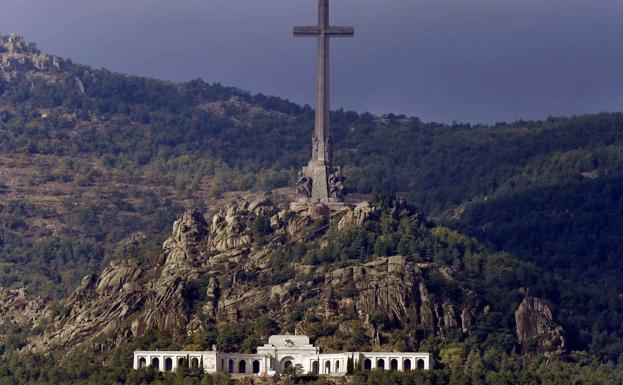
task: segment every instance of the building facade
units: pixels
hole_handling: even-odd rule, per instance
[[[133,369],[137,369],[152,366],[161,371],[174,371],[181,366],[187,366],[193,368],[200,368],[209,373],[229,373],[255,375],[272,375],[280,373],[289,368],[298,368],[303,374],[344,375],[357,369],[368,370],[378,369],[404,371],[415,370],[428,370],[432,368],[432,357],[430,353],[394,352],[359,352],[321,353],[320,349],[310,344],[308,337],[299,335],[275,335],[270,337],[268,343],[257,348],[256,354],[227,353],[215,351],[134,351]]]

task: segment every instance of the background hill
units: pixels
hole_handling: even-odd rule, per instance
[[[65,59],[41,54],[35,45],[15,36],[0,38],[0,286],[28,288],[31,293],[59,299],[67,295],[85,275],[102,269],[112,258],[122,255],[126,243],[144,239],[146,249],[160,244],[172,220],[188,206],[196,205],[204,211],[238,194],[272,191],[277,201],[287,200],[297,171],[309,156],[309,138],[313,125],[313,110],[279,98],[250,94],[240,90],[197,80],[186,83],[173,83],[113,73],[82,66]],[[333,111],[332,118],[337,162],[344,165],[349,187],[357,197],[383,191],[402,195],[436,221],[479,238],[493,249],[510,252],[540,269],[541,288],[525,287],[547,298],[565,329],[570,350],[585,350],[605,361],[623,363],[623,291],[621,251],[623,159],[623,114],[617,113],[498,124],[491,126],[425,123],[412,117]]]

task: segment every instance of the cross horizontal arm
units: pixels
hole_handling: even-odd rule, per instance
[[[328,27],[325,31],[325,34],[333,36],[354,36],[354,27],[336,27],[330,26],[332,27]]]
[[[321,28],[316,26],[301,26],[299,27],[294,27],[294,28],[293,32],[295,36],[316,36],[321,34]]]
[[[294,32],[294,36],[318,36],[324,33],[326,35],[339,37],[342,36],[346,37],[350,36],[354,36],[354,27],[333,27],[333,26],[323,29],[317,26],[301,26],[299,27],[294,27],[293,34]]]

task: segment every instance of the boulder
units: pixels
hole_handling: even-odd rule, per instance
[[[249,203],[238,204],[237,202],[233,202],[225,209],[225,213],[221,212],[215,215],[212,221],[210,240],[210,246],[215,250],[221,252],[240,247],[245,246],[251,243],[251,230],[249,224],[253,221],[255,214],[250,213],[247,209]],[[260,210],[262,206],[258,204],[254,209]]]

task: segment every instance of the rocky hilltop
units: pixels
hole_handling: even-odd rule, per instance
[[[61,70],[65,61],[57,56],[42,54],[34,42],[28,42],[22,37],[15,34],[8,36],[0,36],[0,71],[3,73],[5,80],[10,80],[15,77],[26,72],[39,71],[49,71]]]
[[[450,250],[447,230],[432,225],[417,211],[402,202],[395,202],[389,207],[363,203],[338,213],[312,209],[294,212],[278,208],[267,197],[253,201],[234,202],[208,219],[196,209],[186,211],[174,224],[172,233],[162,246],[161,254],[146,258],[127,257],[114,260],[101,273],[86,276],[79,287],[52,311],[39,301],[13,306],[13,314],[24,313],[32,316],[14,321],[34,328],[24,349],[42,352],[85,346],[105,355],[115,347],[155,330],[165,330],[180,339],[218,328],[227,323],[240,323],[266,316],[275,322],[278,330],[317,335],[316,343],[329,351],[331,335],[342,333],[351,336],[356,328],[362,335],[361,344],[379,349],[396,348],[395,333],[400,333],[401,348],[425,349],[424,340],[451,332],[467,336],[473,331],[479,318],[484,317],[496,307],[452,266],[438,262],[437,256],[385,255],[372,252],[369,257],[350,255],[341,258],[309,259],[315,247],[329,255],[343,252],[352,238],[381,226],[403,225],[416,242],[425,242],[440,255]],[[519,339],[527,342],[535,332],[538,336],[561,331],[547,307],[531,306],[528,315],[518,315]],[[541,346],[546,351],[560,351],[559,340],[552,339],[551,344]],[[319,323],[331,325],[331,333],[316,333]],[[25,293],[11,293],[9,304],[19,302]],[[300,247],[307,247],[306,258],[301,259]],[[49,320],[45,326],[36,322],[36,318]],[[517,314],[526,314],[523,303]],[[390,235],[381,231],[381,239]]]

